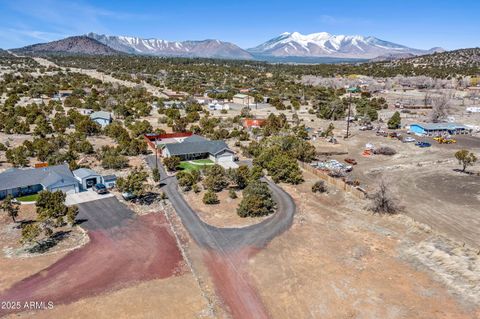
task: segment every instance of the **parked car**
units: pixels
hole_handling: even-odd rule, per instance
[[[128,201],[135,199],[136,197],[133,193],[129,192],[123,192],[122,195],[123,198]]]
[[[351,158],[345,158],[344,161],[349,164],[353,165],[357,165],[357,161],[355,159]]]
[[[420,147],[422,148],[429,147],[432,145],[428,142],[419,142],[415,143],[415,145]]]
[[[412,136],[408,136],[404,138],[403,141],[405,143],[416,142],[415,138],[411,137]]]
[[[108,193],[108,189],[107,188],[104,184],[100,183],[98,183],[94,185],[92,189],[98,194],[104,194]]]

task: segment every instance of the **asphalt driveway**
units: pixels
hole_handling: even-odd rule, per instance
[[[127,222],[132,220],[134,216],[134,212],[120,202],[114,197],[109,197],[78,204],[79,209],[79,213],[76,218],[82,228],[89,230],[108,229],[118,227]]]
[[[176,177],[172,176],[167,176],[162,164],[159,161],[158,166],[161,176],[160,184],[163,190],[167,195],[174,208],[192,237],[198,244],[206,248],[222,251],[231,250],[235,250],[250,246],[261,248],[267,244],[274,238],[289,228],[292,224],[296,206],[291,196],[273,182],[266,180],[277,205],[277,212],[261,223],[246,227],[240,228],[220,228],[212,226],[202,221],[195,212],[185,200],[183,196],[179,191]],[[155,167],[155,156],[147,156],[147,163],[151,168]]]

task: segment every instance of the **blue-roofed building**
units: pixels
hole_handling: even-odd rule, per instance
[[[415,134],[420,135],[434,136],[449,135],[470,134],[472,131],[472,129],[462,124],[454,123],[415,123],[410,125],[410,131]]]

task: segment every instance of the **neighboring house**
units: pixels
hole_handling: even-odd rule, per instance
[[[211,103],[209,104],[208,105],[208,109],[211,110],[229,110],[230,108],[228,104]]]
[[[57,94],[53,97],[63,98],[70,97],[73,92],[73,90],[59,90]]]
[[[472,129],[462,124],[454,123],[424,123],[420,124],[416,123],[410,125],[410,131],[416,134],[421,135],[435,136],[446,135],[471,134]]]
[[[13,168],[0,173],[0,199],[2,199],[9,195],[16,197],[32,194],[34,194],[42,190],[55,191],[59,190],[67,194],[75,193],[79,192],[79,184],[66,164],[60,165],[46,167],[21,169],[17,168]]]
[[[165,109],[171,109],[169,108],[180,109],[184,109],[185,107],[185,102],[176,100],[178,101],[164,101],[163,104]]]
[[[117,178],[115,175],[104,175],[106,176],[102,176],[103,183],[108,189],[112,188],[116,186],[116,182]]]
[[[193,135],[184,139],[183,142],[179,143],[166,144],[162,151],[162,156],[166,157],[170,157],[174,156],[179,157],[182,161],[188,160],[205,159],[207,158],[211,160],[215,163],[219,164],[225,167],[238,167],[238,165],[234,163],[234,153],[223,140],[219,140],[211,141],[197,135]]]
[[[73,174],[81,186],[81,190],[86,190],[94,186],[95,184],[102,183],[103,180],[101,175],[90,169],[86,168],[81,168],[76,170],[75,171],[74,169]]]
[[[104,127],[111,123],[112,121],[112,117],[110,113],[109,112],[101,111],[97,111],[99,112],[94,112],[89,115],[92,120]]]
[[[244,119],[243,122],[243,126],[248,129],[257,128],[259,128],[266,124],[266,120],[264,119]]]
[[[233,103],[242,105],[247,106],[254,104],[254,97],[244,94],[237,94],[233,96]]]

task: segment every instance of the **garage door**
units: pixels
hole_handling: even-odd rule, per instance
[[[223,162],[228,161],[232,162],[233,160],[233,155],[229,153],[222,153],[224,154],[217,155],[216,160],[217,158],[217,162]]]
[[[227,153],[223,153],[225,154],[217,155],[216,162],[220,165],[226,169],[231,168],[238,168],[238,166],[233,160],[233,154]]]
[[[76,190],[74,185],[69,185],[71,186],[66,186],[62,187],[54,188],[51,189],[52,192],[60,190],[66,194],[72,194],[76,193]]]

